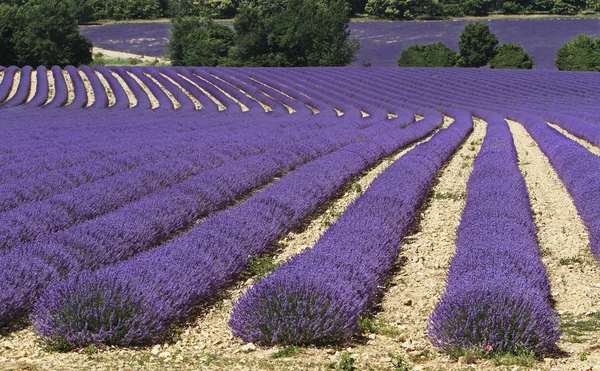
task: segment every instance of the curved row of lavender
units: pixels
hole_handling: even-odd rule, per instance
[[[313,344],[337,342],[350,338],[357,331],[359,317],[368,309],[379,287],[388,276],[393,264],[398,257],[401,242],[414,222],[416,213],[426,197],[438,171],[460,145],[473,126],[473,121],[467,112],[458,112],[449,128],[440,130],[428,141],[417,146],[399,159],[374,180],[371,185],[322,236],[314,247],[299,255],[295,256],[270,275],[256,284],[245,293],[234,306],[229,323],[235,336],[239,336],[245,341],[266,345],[281,344]]]
[[[105,68],[26,69],[18,85],[12,86],[16,68],[8,67],[0,83],[0,122],[4,139],[0,145],[0,275],[0,326],[4,327],[36,308],[31,318],[47,341],[60,346],[79,346],[91,343],[131,344],[164,340],[169,328],[239,277],[251,257],[269,251],[270,244],[333,196],[351,178],[389,154],[432,131],[439,123],[440,113],[459,109],[481,115],[480,108],[495,111],[509,117],[519,111],[528,113],[514,118],[527,124],[533,118],[551,121],[594,143],[598,142],[596,126],[600,121],[598,75],[591,73],[564,73],[541,71],[345,68],[237,69],[109,67]],[[353,287],[365,293],[353,308],[358,314],[371,299],[366,287],[381,279],[379,267],[372,271],[370,264],[383,257],[373,249],[351,280]],[[595,175],[591,157],[582,155],[581,171]],[[536,350],[550,349],[548,337],[540,337]],[[597,196],[595,189],[585,189],[578,198]],[[330,269],[341,260],[334,256],[324,269]],[[31,86],[31,74],[36,73],[35,94]],[[306,266],[307,271],[319,272],[319,266]],[[414,124],[415,114],[426,117]],[[343,337],[352,333],[351,321]],[[439,150],[452,144],[440,141]],[[362,281],[360,274],[377,279]],[[389,243],[388,253],[399,247]],[[408,189],[418,195],[424,189]]]
[[[578,143],[568,138],[536,116],[520,113],[510,113],[510,117],[522,123],[526,129],[547,157],[573,199],[575,205],[589,233],[589,244],[594,257],[600,261],[600,205],[598,201],[600,194],[600,158]],[[584,139],[589,137],[589,141],[596,144],[599,137],[591,135],[597,133],[598,126],[587,124],[580,121],[554,115],[548,117],[550,121],[555,121],[560,125],[573,130],[574,134],[579,132]]]
[[[55,344],[62,343],[78,346],[90,343],[128,344],[160,340],[173,324],[184,319],[194,307],[208,300],[246,269],[251,257],[268,252],[269,247],[284,233],[296,227],[356,175],[386,156],[429,133],[440,124],[442,115],[431,113],[430,117],[403,129],[386,128],[381,134],[347,146],[303,165],[236,206],[209,217],[172,241],[116,265],[90,272],[69,275],[64,279],[51,285],[36,303],[32,320],[45,341]]]
[[[484,113],[480,115],[488,122],[487,132],[468,182],[466,203],[457,232],[456,252],[450,263],[446,290],[430,318],[429,337],[435,346],[449,351],[457,349],[474,349],[482,351],[506,352],[529,351],[540,355],[553,350],[560,335],[557,316],[552,307],[550,286],[537,243],[537,234],[526,185],[518,166],[517,154],[508,125],[500,115]]]

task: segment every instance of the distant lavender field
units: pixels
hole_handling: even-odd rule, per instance
[[[468,21],[463,20],[425,21],[353,22],[349,25],[353,36],[359,39],[362,47],[354,65],[360,65],[368,60],[373,66],[396,67],[396,60],[403,49],[415,44],[423,44],[441,41],[458,51],[458,40],[461,30]],[[486,20],[492,30],[502,42],[520,43],[535,59],[535,69],[556,69],[554,65],[556,51],[560,46],[581,33],[593,36],[600,36],[600,19],[574,19],[525,19],[503,20]],[[163,23],[142,23],[138,24],[114,24],[99,26],[83,26],[80,31],[92,40],[95,45],[102,48],[153,56],[162,56],[165,52],[171,25]]]

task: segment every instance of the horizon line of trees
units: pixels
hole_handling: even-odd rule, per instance
[[[346,0],[243,0],[232,29],[216,23],[208,16],[186,16],[173,18],[173,27],[168,52],[173,65],[216,66],[342,66],[351,64],[356,58],[360,46],[357,40],[351,39],[348,24],[352,10]],[[34,66],[43,65],[79,65],[92,63],[92,42],[80,34],[75,15],[71,11],[71,0],[0,0],[0,65]],[[532,69],[534,59],[518,44],[499,44],[498,39],[483,22],[469,22],[460,36],[458,53],[441,43],[411,46],[402,51],[398,60],[398,66],[443,67],[479,67]],[[600,38],[580,35],[558,48],[555,64],[559,70],[600,71]]]
[[[583,12],[600,12],[600,0],[345,0],[351,15],[364,14],[376,18],[401,19],[438,19],[467,16],[485,16],[491,13],[512,14],[528,14],[540,12],[562,15],[574,15]],[[92,22],[102,19],[124,20],[129,19],[153,19],[165,17],[201,16],[211,18],[235,18],[246,2],[246,0],[62,0],[80,24]],[[0,4],[21,5],[33,0],[0,0]],[[282,0],[260,0],[259,3],[272,3],[281,5]]]

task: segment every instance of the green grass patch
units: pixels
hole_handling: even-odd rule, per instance
[[[562,316],[561,320],[560,329],[563,330],[563,339],[572,343],[583,343],[591,340],[591,336],[598,331],[600,331],[600,312],[596,312],[588,315],[575,316],[568,314]]]
[[[559,264],[560,265],[567,265],[578,264],[582,264],[584,263],[584,259],[580,257],[574,256],[575,257],[562,258],[560,259]]]
[[[442,192],[440,193],[435,193],[433,196],[434,199],[450,199],[455,201],[460,200],[462,200],[466,198],[466,194],[463,192],[458,193],[452,192]]]
[[[271,254],[265,254],[260,256],[252,258],[249,264],[249,271],[251,275],[257,279],[261,279],[277,268],[280,264],[275,263],[275,255]]]
[[[394,355],[392,352],[387,355],[391,358],[391,362],[394,368],[394,371],[409,371],[413,369],[413,367],[404,360],[402,356],[398,355]]]
[[[277,359],[278,358],[284,358],[291,357],[298,353],[302,348],[298,346],[294,345],[289,345],[284,348],[276,352],[271,355],[271,358]]]
[[[367,316],[360,317],[358,322],[359,326],[359,333],[363,334],[372,334],[381,335],[389,337],[394,337],[398,336],[403,333],[401,330],[393,326],[386,324]]]
[[[529,351],[523,350],[507,353],[499,353],[492,351],[486,351],[478,349],[457,349],[449,352],[448,353],[451,357],[458,360],[460,358],[463,363],[470,364],[474,364],[481,360],[491,360],[495,366],[517,366],[532,367],[536,361],[536,357],[534,353]]]

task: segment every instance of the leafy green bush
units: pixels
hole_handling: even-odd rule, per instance
[[[431,16],[442,16],[444,11],[443,6],[434,0],[369,0],[364,10],[371,16],[381,18],[412,19],[420,15]],[[480,0],[472,0],[476,2]]]
[[[522,5],[511,1],[507,1],[502,3],[502,9],[503,13],[508,14],[517,14],[522,13],[526,10],[525,9]]]
[[[567,2],[563,0],[555,0],[553,5],[551,9],[551,13],[555,14],[570,15],[574,15],[578,14],[581,10],[582,9],[578,6],[574,4]]]
[[[216,66],[225,64],[229,49],[234,43],[235,34],[229,27],[217,24],[210,20],[196,17],[173,18],[173,27],[171,31],[171,37],[168,46],[168,51],[172,64],[176,66]]]
[[[490,68],[516,69],[533,69],[533,59],[519,44],[505,43],[500,45],[497,49],[495,57],[490,62]]]
[[[455,67],[458,57],[457,53],[443,44],[444,43],[434,43],[436,44],[422,45],[415,45],[403,50],[397,62],[400,67]]]
[[[348,22],[349,8],[345,0],[281,0],[277,1],[255,0],[243,3],[238,10],[238,14],[234,22],[236,38],[235,46],[230,50],[228,64],[240,66],[340,66],[352,63],[359,48],[358,40],[351,40]]]
[[[490,60],[495,56],[498,43],[498,38],[490,31],[488,26],[481,22],[469,22],[464,28],[460,36],[459,42],[460,56],[458,63],[460,67],[481,67],[487,65]]]
[[[461,4],[462,8],[465,15],[478,16],[487,16],[492,9],[493,3],[492,5],[492,0],[466,0]]]
[[[156,18],[162,15],[160,3],[158,0],[105,0],[97,10],[97,18],[107,18],[119,20],[124,19],[149,19]]]
[[[44,65],[48,66],[57,65],[61,66],[86,64],[92,61],[92,43],[80,34],[76,19],[72,14],[67,3],[59,0],[44,0],[42,1],[29,1],[20,6],[0,4],[0,46],[2,51],[0,55],[0,64],[22,66],[29,65],[33,66]]]
[[[555,64],[559,70],[600,71],[600,38],[594,39],[586,35],[579,35],[579,36],[559,48],[557,52],[557,57]]]

